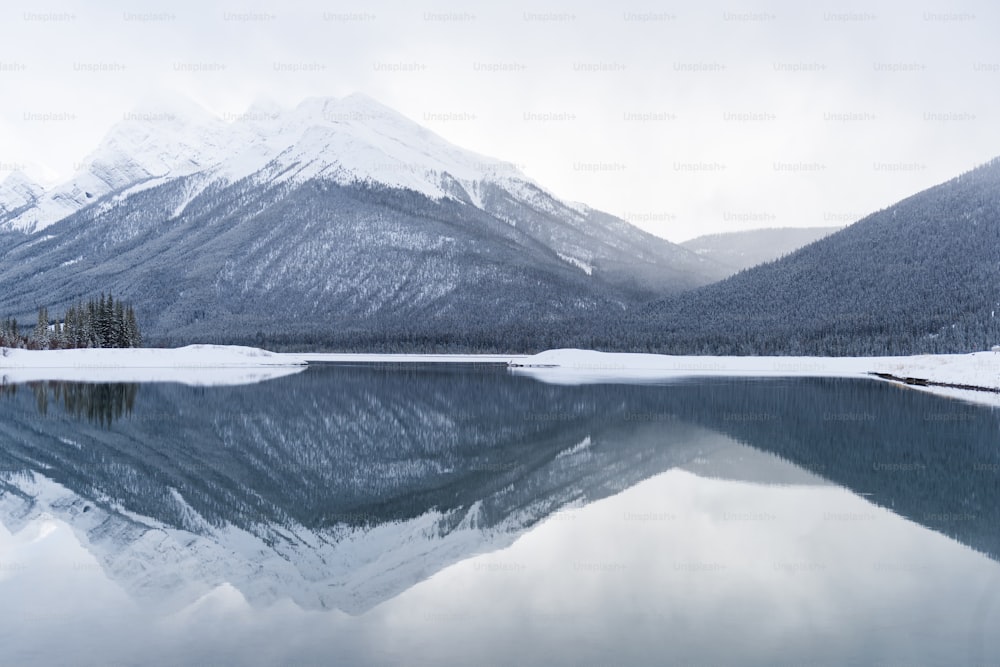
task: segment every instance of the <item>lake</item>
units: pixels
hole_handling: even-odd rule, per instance
[[[38,383],[0,386],[0,665],[328,665],[332,664],[553,665],[925,665],[1000,665],[1000,412],[878,382],[846,379],[701,378],[656,384],[549,385],[495,366],[314,365],[299,374],[250,385],[207,387],[161,384]]]

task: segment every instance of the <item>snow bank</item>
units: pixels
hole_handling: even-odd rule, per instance
[[[305,369],[306,361],[296,355],[279,354],[255,348],[235,346],[193,345],[174,349],[135,348],[117,349],[82,349],[35,351],[6,348],[0,348],[0,382],[8,384],[35,381],[126,382],[175,382],[200,386],[247,384],[297,373]]]
[[[690,377],[710,376],[749,377],[861,377],[882,380],[871,374],[882,373],[901,378],[917,378],[937,383],[974,386],[993,391],[979,391],[936,386],[905,386],[983,404],[1000,406],[1000,380],[1000,352],[994,351],[957,355],[922,355],[903,357],[763,357],[677,356],[648,354],[610,353],[573,349],[558,349],[511,361],[512,372],[528,375],[541,381],[558,384],[607,383],[660,383]]]

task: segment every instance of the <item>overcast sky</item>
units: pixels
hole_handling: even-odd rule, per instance
[[[0,10],[0,180],[19,167],[50,181],[66,178],[113,124],[140,100],[172,93],[187,95],[217,114],[238,114],[259,97],[290,106],[309,96],[338,96],[363,91],[464,147],[513,162],[557,195],[604,209],[676,242],[704,233],[770,226],[842,225],[1000,154],[1000,8],[984,2],[755,3],[705,2],[501,2],[476,5],[443,2],[219,2],[211,0],[133,3],[6,0]]]

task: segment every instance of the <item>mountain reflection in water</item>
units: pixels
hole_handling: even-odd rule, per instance
[[[253,602],[291,597],[303,606],[363,612],[459,559],[505,547],[531,527],[563,509],[589,504],[672,468],[767,483],[789,476],[807,481],[828,480],[995,559],[1000,555],[999,413],[873,382],[835,379],[702,379],[655,386],[617,385],[551,386],[489,368],[316,366],[302,374],[255,385],[205,389],[163,384],[138,385],[35,384],[28,392],[9,389],[0,405],[0,490],[21,500],[5,524],[23,525],[58,499],[59,517],[80,527],[107,570],[140,596],[165,596],[160,575],[180,592],[186,579],[198,579],[193,594],[224,582],[235,582]],[[202,558],[212,565],[184,576],[123,564],[122,553],[139,560],[150,556],[137,547],[152,529],[185,533],[199,548],[162,551],[157,558]],[[248,573],[263,566],[230,545],[251,535],[262,552],[278,555],[282,567],[254,581]],[[795,465],[774,466],[778,459],[741,456],[738,465],[726,464],[736,441]]]

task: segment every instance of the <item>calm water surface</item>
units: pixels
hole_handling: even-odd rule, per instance
[[[699,379],[660,385],[549,385],[499,369],[353,366],[315,366],[300,374],[253,385],[206,388],[164,384],[41,384],[0,386],[0,665],[81,665],[576,664],[1000,665],[1000,412],[874,382],[812,379]]]

